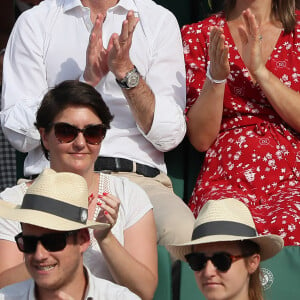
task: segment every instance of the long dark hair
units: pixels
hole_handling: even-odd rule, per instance
[[[91,86],[85,83],[74,80],[68,80],[59,84],[52,89],[49,90],[45,95],[37,112],[35,125],[37,129],[44,128],[46,133],[50,133],[51,127],[56,116],[61,112],[68,107],[76,106],[81,107],[88,107],[98,116],[107,129],[110,128],[110,123],[113,118],[107,106],[103,100],[101,95]],[[46,149],[41,141],[42,148],[47,159],[49,159],[48,150]]]
[[[285,33],[289,33],[293,31],[295,27],[296,23],[295,8],[295,0],[272,0],[272,15],[275,19],[280,21],[282,23]],[[228,18],[229,13],[233,10],[236,4],[236,0],[225,0],[224,3],[224,11],[227,18]]]

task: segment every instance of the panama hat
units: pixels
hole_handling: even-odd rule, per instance
[[[64,231],[70,231],[84,228],[105,229],[109,227],[109,224],[96,222],[88,219],[88,189],[85,179],[77,174],[64,172],[56,172],[51,169],[45,169],[34,181],[28,188],[25,194],[21,205],[13,204],[0,199],[0,217],[53,230]]]
[[[280,236],[272,234],[266,235],[258,235],[252,216],[247,206],[240,201],[232,198],[225,198],[227,199],[215,200],[209,200],[202,208],[195,222],[194,228],[191,237],[188,242],[182,244],[170,245],[166,246],[174,257],[186,261],[184,256],[187,254],[192,252],[191,247],[193,245],[207,244],[216,242],[235,241],[250,240],[256,243],[260,246],[260,252],[261,260],[265,260],[275,255],[283,248],[284,244],[283,240]]]

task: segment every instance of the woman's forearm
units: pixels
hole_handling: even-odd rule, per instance
[[[187,115],[187,122],[188,136],[192,144],[197,150],[202,152],[207,150],[215,140],[219,132],[222,118],[223,108],[223,102],[225,86],[225,83],[219,84],[213,83],[208,79],[206,79],[199,97],[190,109]]]

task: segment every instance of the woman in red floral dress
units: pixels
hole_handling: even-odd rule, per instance
[[[258,232],[262,234],[272,233],[281,235],[285,241],[285,245],[300,245],[300,97],[299,93],[300,89],[300,12],[295,10],[295,0],[227,0],[225,4],[225,12],[214,15],[200,22],[184,26],[182,30],[187,74],[187,122],[189,139],[198,151],[207,151],[204,163],[189,203],[190,207],[196,216],[203,205],[209,200],[232,197],[244,202],[251,210]]]

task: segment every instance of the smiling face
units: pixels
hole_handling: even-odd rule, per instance
[[[79,133],[77,137],[70,143],[60,143],[56,137],[54,132],[54,128],[52,127],[49,133],[45,133],[45,128],[40,128],[40,132],[43,144],[50,154],[50,165],[56,172],[72,172],[84,176],[90,172],[93,172],[94,168],[94,164],[99,154],[101,144],[96,145],[88,144],[85,139],[82,133]],[[59,113],[53,121],[53,123],[60,123],[58,122],[68,123],[81,129],[91,125],[101,124],[102,122],[98,116],[90,108],[82,106],[70,106]]]
[[[210,260],[208,260],[203,270],[194,272],[196,281],[199,288],[207,300],[240,300],[249,299],[248,292],[250,275],[255,271],[259,264],[259,255],[255,254],[248,258],[243,258],[232,262],[230,269],[226,272],[221,272],[214,266]],[[220,242],[193,246],[193,252],[201,252],[210,257],[217,252],[226,252],[232,255],[242,255],[239,244],[236,242]]]
[[[60,251],[51,252],[46,250],[39,240],[35,252],[30,254],[24,253],[26,267],[36,284],[39,295],[47,293],[52,293],[61,290],[84,290],[85,282],[85,278],[83,270],[82,254],[89,247],[89,236],[87,230],[80,230],[76,236],[72,235],[68,237],[66,247]],[[51,233],[57,233],[57,231],[50,230],[43,228],[27,224],[23,224],[22,227],[24,236],[40,236]]]

